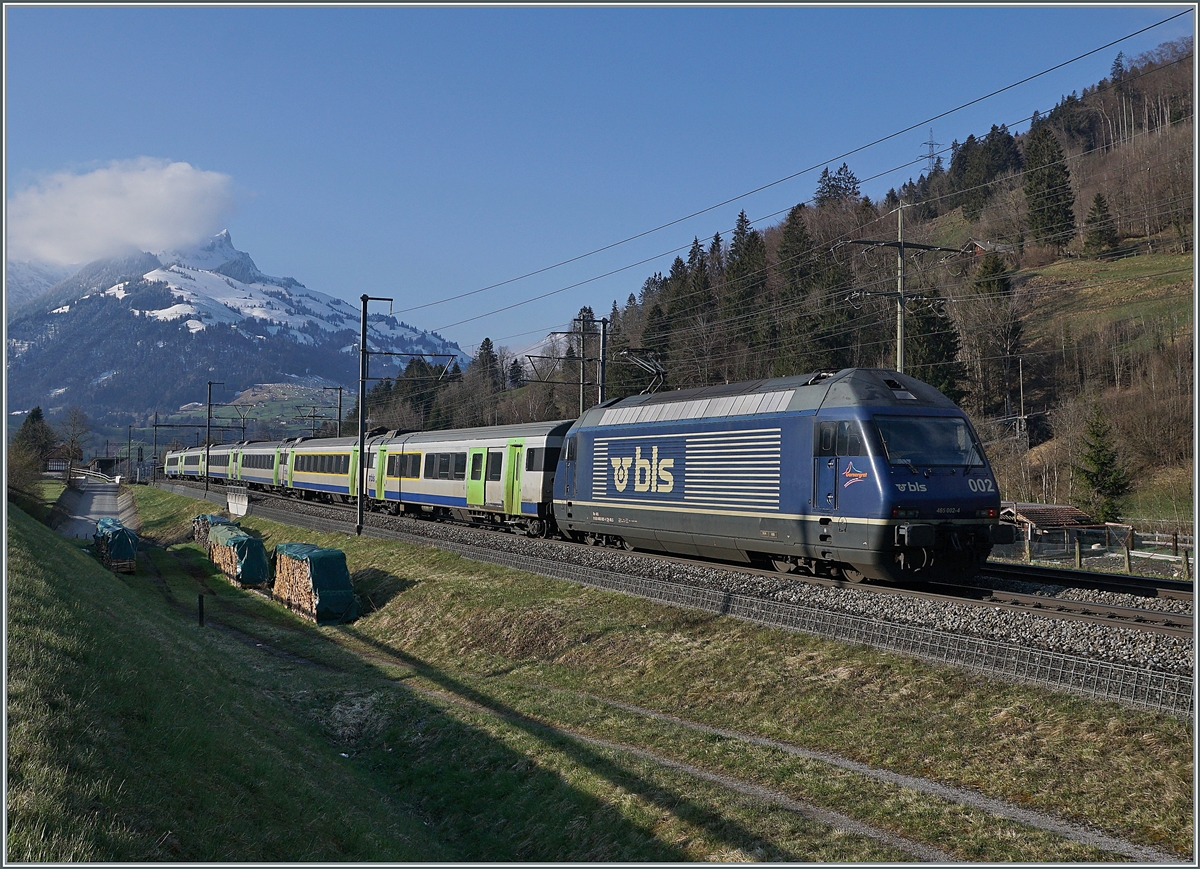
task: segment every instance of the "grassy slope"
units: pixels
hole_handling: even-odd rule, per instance
[[[388,675],[498,710],[509,710],[615,741],[647,746],[683,761],[757,781],[910,837],[952,848],[965,859],[1096,859],[1095,854],[954,806],[945,806],[768,750],[730,744],[616,710],[592,698],[606,698],[852,757],[877,766],[977,789],[989,795],[1084,821],[1133,840],[1188,851],[1193,833],[1191,726],[1176,720],[1005,684],[875,651],[764,629],[478,564],[429,549],[299,531],[250,517],[242,522],[272,544],[296,538],[345,549],[360,593],[374,610],[348,628],[294,635],[272,619],[241,611],[226,616],[237,628],[291,643],[305,657],[323,659],[331,640]],[[423,734],[396,717],[358,747],[415,787],[409,768],[427,747]],[[679,817],[664,818],[658,804],[663,786],[642,770],[624,816],[656,831],[659,842],[681,835]],[[800,859],[837,859],[817,833],[771,837],[749,818],[735,847],[746,848],[760,837]],[[616,772],[589,757],[580,787],[607,804],[613,781],[628,781],[629,765]],[[485,718],[470,720],[523,756],[541,736]],[[724,847],[708,827],[690,822],[686,859],[710,858]],[[449,821],[440,832],[456,842],[493,835]],[[445,808],[447,795],[425,793],[418,805]],[[533,753],[538,765],[553,766],[563,758]],[[176,497],[153,491],[162,508]]]
[[[1027,345],[1035,352],[1054,352],[1064,340],[1100,330],[1110,324],[1136,317],[1173,324],[1163,327],[1163,340],[1189,336],[1192,332],[1193,280],[1193,255],[1164,253],[1132,257],[1112,262],[1076,259],[1062,260],[1034,270],[1024,285],[1034,302],[1024,321]],[[1183,523],[1190,519],[1194,460],[1183,467],[1153,467],[1135,477],[1135,486],[1126,505],[1125,515]]]
[[[263,690],[247,649],[188,623],[165,607],[144,579],[120,578],[10,506],[8,530],[8,861],[282,860],[409,860],[442,854],[411,815],[400,812],[356,770],[341,763],[317,730]]]
[[[1095,331],[1110,323],[1133,317],[1143,317],[1149,320],[1165,317],[1179,317],[1182,334],[1191,332],[1193,254],[1155,253],[1108,262],[1086,259],[1066,259],[1031,270],[1023,288],[1031,293],[1035,303],[1025,319],[1026,341],[1034,348],[1041,346],[1052,349],[1059,343],[1065,327],[1067,335],[1080,335]]]

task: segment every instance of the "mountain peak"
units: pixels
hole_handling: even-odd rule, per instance
[[[189,268],[205,270],[216,270],[232,262],[238,262],[243,272],[248,269],[257,273],[257,268],[247,253],[238,250],[234,247],[230,233],[226,228],[205,242],[192,247],[160,252],[156,256],[165,265],[181,265]]]

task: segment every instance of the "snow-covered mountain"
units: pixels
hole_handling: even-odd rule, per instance
[[[227,230],[198,246],[90,263],[15,311],[8,305],[9,409],[67,403],[141,412],[201,399],[195,393],[206,380],[219,379],[230,389],[244,389],[256,383],[317,377],[350,386],[357,380],[360,309],[356,304],[308,288],[294,278],[266,275],[247,253],[236,249]],[[371,312],[368,318],[368,346],[372,351],[443,356],[431,364],[470,361],[456,344],[382,313]],[[372,359],[372,375],[394,374],[408,361],[402,355]]]
[[[39,262],[17,261],[6,261],[5,299],[7,306],[21,305],[42,295],[52,287],[76,271],[78,267],[59,265]]]
[[[235,248],[226,229],[203,245],[192,249],[157,252],[162,267],[143,274],[144,281],[164,283],[169,287],[175,303],[165,308],[141,312],[160,320],[184,320],[190,331],[200,331],[215,322],[239,326],[248,336],[281,335],[302,344],[318,344],[335,333],[360,329],[360,309],[344,300],[309,289],[292,277],[274,277],[261,272],[248,254]],[[464,363],[469,359],[452,343],[385,315],[371,312],[368,317],[368,341],[371,348],[402,352],[452,353]],[[123,284],[105,290],[110,294],[121,294]],[[246,320],[262,321],[251,326]],[[357,350],[347,345],[348,353]]]

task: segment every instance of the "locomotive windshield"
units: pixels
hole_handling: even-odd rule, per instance
[[[874,419],[890,463],[901,465],[983,467],[982,455],[965,420],[951,417],[880,416]]]

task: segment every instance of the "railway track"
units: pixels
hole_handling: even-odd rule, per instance
[[[980,574],[981,578],[995,578],[1038,583],[1132,595],[1140,597],[1193,601],[1194,582],[1153,577],[1143,577],[1121,574],[1108,574],[1063,568],[993,562],[989,562]]]
[[[1065,599],[1047,595],[1010,591],[992,587],[989,578],[1125,594],[1148,599],[1191,600],[1190,584],[1166,580],[1018,565],[988,564],[973,584],[956,585],[937,583],[919,586],[860,584],[799,574],[783,574],[742,564],[720,563],[659,554],[638,552],[621,554],[627,558],[710,569],[714,566],[771,583],[794,582],[824,587],[852,588],[868,594],[899,595],[926,601],[1033,614],[1047,618],[1134,630],[1187,639],[1194,636],[1194,622],[1192,614],[1096,601]],[[250,504],[273,511],[286,511],[287,516],[279,519],[295,524],[306,518],[319,520],[321,530],[334,530],[354,534],[356,515],[353,507],[315,503],[256,491],[250,495]],[[421,526],[442,527],[443,523],[404,519],[368,512],[365,517],[366,526],[377,531],[396,530],[400,539],[417,537],[437,546],[438,536],[424,533]],[[472,531],[506,540],[523,540],[518,536],[484,527],[471,527]],[[561,545],[594,552],[585,544],[557,541]]]

